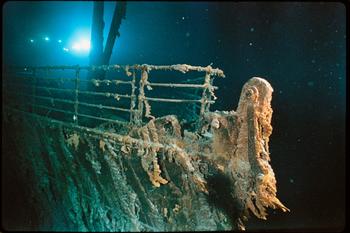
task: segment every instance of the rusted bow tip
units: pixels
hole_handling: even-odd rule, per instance
[[[248,100],[252,100],[262,107],[266,106],[265,105],[271,101],[273,89],[271,85],[266,79],[259,77],[253,77],[247,81],[243,86],[237,110],[237,111],[240,115],[244,110]]]
[[[248,80],[249,81],[245,84],[248,84],[250,86],[255,86],[264,87],[272,92],[273,92],[273,89],[271,85],[266,79],[259,77],[252,77],[252,78]]]

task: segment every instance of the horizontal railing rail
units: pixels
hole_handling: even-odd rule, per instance
[[[126,94],[113,93],[109,92],[101,92],[85,91],[81,91],[74,89],[70,89],[66,88],[66,89],[61,88],[57,88],[40,86],[36,86],[32,84],[27,84],[29,85],[23,84],[6,84],[2,86],[4,87],[13,86],[18,86],[27,87],[28,89],[29,90],[34,87],[37,89],[41,89],[49,91],[66,92],[70,92],[75,93],[76,91],[80,94],[94,95],[108,97],[112,97],[117,99],[120,98],[131,98],[131,96]]]
[[[132,70],[136,70],[140,71],[145,70],[151,71],[152,70],[175,71],[178,71],[184,73],[191,71],[204,72],[209,73],[214,76],[225,77],[225,76],[222,70],[217,68],[212,68],[210,65],[205,67],[199,66],[194,66],[185,64],[167,65],[153,65],[143,64],[141,65],[138,64],[134,65],[113,65],[91,66],[81,66],[77,65],[67,66],[9,66],[8,69],[20,69],[25,71],[34,70],[77,70],[75,69],[91,71],[100,70],[108,71],[113,70],[126,70],[124,71]]]
[[[55,105],[55,102],[59,102],[71,104],[75,104],[75,101],[65,99],[49,97],[39,96],[38,95],[36,96],[29,94],[18,93],[6,90],[4,91],[10,93],[17,95],[29,97],[39,99],[48,100],[53,105]],[[78,102],[78,104],[84,106],[93,107],[101,109],[117,110],[120,111],[128,112],[132,111],[130,109],[108,106],[100,104],[96,105],[97,104],[93,104],[82,102]]]

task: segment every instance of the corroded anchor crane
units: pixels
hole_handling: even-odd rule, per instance
[[[217,88],[213,84],[213,77],[224,77],[223,71],[210,66],[204,67],[181,64],[168,66],[140,65],[116,65],[93,67],[65,66],[57,67],[28,67],[6,69],[5,119],[10,125],[19,124],[21,133],[33,138],[40,131],[52,140],[58,142],[64,152],[62,164],[53,164],[58,173],[51,177],[58,185],[63,182],[58,174],[77,165],[69,158],[82,157],[90,162],[91,168],[84,176],[110,176],[111,183],[102,183],[106,187],[119,187],[117,192],[106,195],[118,196],[119,210],[113,210],[109,215],[117,219],[125,215],[124,224],[118,223],[111,230],[209,230],[238,228],[244,230],[243,220],[247,219],[249,210],[258,218],[266,219],[266,208],[271,208],[289,211],[276,197],[277,192],[275,175],[270,165],[269,138],[272,132],[271,119],[272,113],[271,102],[273,89],[265,79],[253,77],[243,87],[236,111],[210,111],[210,106],[216,99],[214,92]],[[198,115],[194,123],[188,126],[174,114],[156,117],[150,106],[160,105],[164,108],[172,108],[164,103],[188,103],[196,107],[184,108],[185,112]],[[151,97],[147,94],[157,87],[198,89],[197,99]],[[191,72],[204,73],[202,77],[178,82],[164,83],[150,81],[150,74],[155,71],[172,71],[184,74]],[[89,71],[99,69],[106,71],[119,71],[118,75],[124,74],[124,79],[117,78],[98,80],[87,80],[80,77],[83,70]],[[130,94],[123,94],[103,89],[99,91],[88,91],[81,88],[83,82],[96,87],[130,85]],[[70,70],[74,72],[74,78],[52,77],[41,77],[51,71],[57,72],[60,70]],[[85,196],[107,196],[98,188],[94,191],[72,186],[77,192]],[[108,110],[129,113],[129,118],[116,118],[102,110]],[[81,229],[102,230],[91,223],[81,222]],[[46,175],[43,168],[33,168],[39,180]],[[47,141],[44,148],[53,154],[52,142]],[[122,99],[126,99],[130,102],[123,107],[115,105]],[[79,222],[80,215],[68,216],[73,222]],[[99,115],[93,114],[97,111],[83,110],[83,107],[102,111]],[[74,170],[68,176],[82,176],[79,172]],[[15,92],[11,87],[22,88],[23,92]],[[100,209],[105,207],[91,205],[90,209]],[[103,166],[111,172],[105,175]],[[73,84],[69,89],[65,84],[69,82]],[[140,216],[140,208],[147,217]],[[15,119],[19,117],[23,120],[19,123]],[[83,119],[92,119],[94,124]],[[92,210],[84,215],[93,215]],[[97,186],[100,181],[96,182],[92,186]],[[193,83],[195,79],[202,83]],[[18,82],[26,79],[26,83]]]

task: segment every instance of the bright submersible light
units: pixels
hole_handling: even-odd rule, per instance
[[[73,50],[77,52],[89,52],[90,48],[90,41],[86,39],[82,39],[78,41],[73,43],[72,48],[71,46],[72,50]]]

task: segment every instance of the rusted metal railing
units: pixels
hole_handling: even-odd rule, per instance
[[[6,81],[3,86],[8,100],[14,100],[4,104],[9,104],[16,101],[17,96],[26,97],[28,101],[20,104],[31,106],[31,112],[41,115],[39,109],[45,109],[48,111],[45,115],[55,112],[59,112],[71,115],[74,123],[78,125],[82,124],[78,118],[83,117],[110,122],[124,124],[128,123],[137,124],[142,124],[144,117],[151,119],[153,118],[151,111],[151,103],[188,103],[193,105],[190,109],[197,111],[199,106],[198,116],[202,116],[205,112],[209,111],[210,105],[214,103],[216,98],[213,91],[219,89],[213,85],[214,77],[224,77],[223,71],[219,69],[215,69],[210,66],[205,67],[185,65],[158,66],[157,65],[130,65],[88,66],[52,66],[20,67],[11,67],[3,74]],[[174,71],[185,73],[191,71],[200,72],[204,72],[205,76],[184,80],[177,80],[173,83],[159,82],[149,82],[151,71],[160,71]],[[109,71],[124,71],[128,80],[123,80],[119,78],[113,79],[86,79],[82,78],[81,72],[85,70],[90,71],[98,69]],[[177,92],[186,98],[164,98],[147,96],[145,89],[150,90],[160,87],[174,88],[181,91]],[[79,106],[89,107],[102,110],[108,110],[128,113],[129,117],[123,121],[117,120],[109,115],[92,115],[91,112],[84,112]],[[114,98],[113,105],[106,105],[102,100],[101,103],[89,102],[85,95],[91,96],[108,97]],[[49,78],[49,71],[57,72],[65,70],[71,70],[76,72],[74,78],[63,77]],[[122,85],[130,86],[131,90],[128,94],[117,93],[114,86],[112,92],[108,91],[104,88],[111,85],[117,86]],[[63,103],[73,106],[73,112],[66,109],[58,108],[55,103]],[[130,101],[129,107],[116,106],[121,98],[125,99]],[[179,89],[196,89],[195,94],[189,94]],[[93,90],[82,87],[82,83],[90,84],[95,87]],[[68,95],[61,98],[62,93],[72,94],[71,99],[67,99]],[[46,71],[46,77],[40,77],[40,71]],[[38,103],[39,100],[43,101],[47,101],[48,105]],[[74,87],[68,88],[68,83],[73,83]],[[30,79],[30,82],[25,84],[21,82]],[[10,91],[15,87],[17,91]],[[25,90],[31,90],[28,94]],[[200,97],[199,93],[200,89],[202,92]],[[85,101],[80,101],[83,97]],[[117,112],[114,116],[118,116]],[[136,75],[140,73],[139,77]]]

